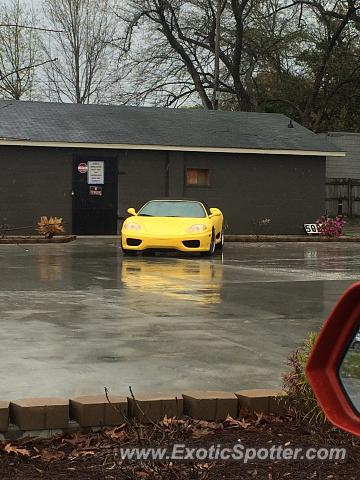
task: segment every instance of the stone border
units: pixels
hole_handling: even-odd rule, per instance
[[[337,237],[327,237],[313,236],[281,235],[225,235],[225,242],[360,242],[360,236],[349,237],[345,236]]]
[[[75,240],[77,236],[73,235],[56,236],[50,239],[45,238],[41,236],[30,235],[28,236],[12,236],[0,237],[0,245],[3,244],[39,244],[62,243],[67,243]]]
[[[58,433],[62,434],[77,431],[89,431],[107,426],[116,426],[134,418],[144,423],[158,422],[165,417],[190,417],[195,419],[212,421],[223,420],[229,415],[236,419],[241,413],[241,409],[245,409],[251,412],[260,412],[279,415],[287,413],[287,396],[283,391],[275,389],[253,389],[234,392],[216,391],[190,391],[182,393],[150,393],[139,395],[134,398],[121,395],[109,395],[110,404],[105,395],[93,395],[68,398],[58,397],[36,398],[28,398],[11,401],[0,401],[0,440],[13,440],[27,436],[35,436],[48,437]]]

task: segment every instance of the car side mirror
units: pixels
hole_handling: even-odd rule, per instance
[[[210,208],[210,212],[212,216],[217,216],[221,215],[221,211],[217,208]]]
[[[316,397],[328,420],[339,428],[360,437],[360,331],[360,281],[351,286],[342,296],[323,326],[306,366],[306,375]]]
[[[132,208],[128,208],[127,211],[129,214],[135,216],[136,214],[136,213],[135,209],[131,207]]]

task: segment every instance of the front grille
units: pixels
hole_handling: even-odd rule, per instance
[[[200,246],[200,241],[198,240],[187,240],[182,242],[185,247],[190,248],[199,248]]]
[[[127,238],[126,242],[128,246],[139,246],[141,243],[143,241],[139,239]]]

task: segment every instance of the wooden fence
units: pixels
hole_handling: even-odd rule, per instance
[[[328,215],[332,216],[338,214],[343,214],[349,216],[360,216],[360,179],[342,178],[326,178],[326,210]]]

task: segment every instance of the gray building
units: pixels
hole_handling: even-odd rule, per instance
[[[129,206],[137,208],[149,199],[167,196],[200,199],[223,210],[228,228],[226,233],[245,234],[264,233],[295,234],[303,232],[303,224],[315,221],[324,211],[326,157],[343,157],[345,153],[322,138],[280,114],[165,109],[155,108],[22,102],[12,101],[0,101],[0,224],[7,224],[14,228],[25,227],[23,232],[34,232],[33,227],[42,215],[63,217],[67,233],[84,234],[116,234]]]
[[[327,159],[326,170],[326,178],[345,178],[360,179],[360,133],[340,132],[330,132],[326,134],[321,134],[322,137],[327,139],[334,145],[346,151],[346,158],[336,157],[330,157]]]
[[[360,134],[348,132],[330,132],[325,134],[320,134],[321,138],[325,139],[329,141],[346,152],[346,158],[336,157],[328,157],[326,163],[326,209],[329,215],[335,215],[339,213],[351,216],[356,215],[360,215]]]

